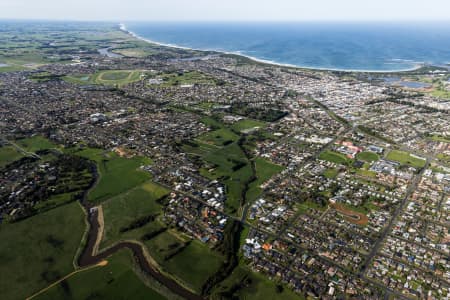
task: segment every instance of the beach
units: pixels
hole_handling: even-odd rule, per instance
[[[194,43],[200,43],[194,39],[199,27],[195,27],[192,33],[185,30],[187,36],[182,38],[183,43],[165,42],[161,36],[164,32],[163,24],[158,26],[154,37],[150,26],[148,30],[144,25],[129,26],[124,23],[119,24],[121,30],[141,40],[154,44],[162,46],[188,50],[215,52],[230,55],[236,55],[241,56],[259,63],[283,67],[327,71],[358,72],[383,73],[391,73],[413,71],[425,66],[436,65],[441,65],[444,63],[436,64],[423,60],[406,58],[402,58],[396,55],[383,58],[382,63],[378,62],[374,63],[364,57],[360,57],[359,60],[348,59],[345,57],[354,55],[358,57],[358,51],[348,50],[344,53],[332,54],[330,59],[325,54],[321,54],[320,51],[326,51],[315,46],[312,50],[317,51],[317,55],[313,53],[308,55],[288,49],[287,51],[293,51],[291,56],[292,60],[313,59],[321,60],[334,59],[334,63],[339,64],[340,56],[344,56],[345,63],[349,64],[349,68],[342,68],[330,66],[311,65],[305,64],[285,62],[280,59],[268,59],[266,55],[258,55],[257,51],[236,50],[232,51],[217,47],[213,44],[207,47],[208,38],[203,38],[201,47],[196,47]],[[256,46],[252,46],[250,40],[248,48],[257,47],[257,49],[272,48],[266,52],[277,56],[278,51],[283,52],[283,45],[276,45],[272,42],[265,44],[263,40]],[[174,40],[178,38],[178,32],[168,25],[171,29],[166,40]],[[365,67],[366,59],[375,68]],[[192,35],[192,44],[190,39],[189,39]],[[246,41],[239,41],[244,44]],[[253,52],[251,55],[247,52]]]

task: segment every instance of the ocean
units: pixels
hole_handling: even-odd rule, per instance
[[[143,38],[163,44],[202,50],[212,50],[239,54],[273,63],[291,65],[308,68],[321,69],[371,71],[396,71],[413,69],[425,64],[441,66],[449,66],[450,62],[450,23],[420,23],[416,24],[396,23],[191,23],[159,23],[127,22],[125,25],[128,30]]]

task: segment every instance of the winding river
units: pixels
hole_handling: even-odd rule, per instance
[[[86,192],[81,203],[88,213],[89,231],[85,247],[78,259],[78,265],[81,267],[87,267],[98,263],[120,250],[125,248],[131,250],[135,259],[143,272],[147,275],[152,277],[174,293],[188,300],[201,300],[205,299],[198,295],[193,293],[172,279],[167,277],[160,272],[152,265],[148,261],[145,256],[143,246],[136,242],[121,242],[107,249],[96,254],[94,253],[94,249],[98,236],[100,233],[100,225],[98,219],[98,212],[87,199],[88,192]],[[96,169],[94,172],[96,180],[91,186],[89,190],[93,188],[98,180],[98,173]]]

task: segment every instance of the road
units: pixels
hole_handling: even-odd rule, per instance
[[[425,167],[420,171],[420,173],[415,176],[410,184],[407,189],[406,193],[399,206],[395,210],[393,215],[385,229],[383,231],[380,237],[376,242],[368,256],[363,266],[359,275],[363,277],[366,273],[368,268],[372,262],[373,258],[378,254],[382,246],[385,239],[389,234],[391,232],[394,225],[400,215],[403,211],[408,200],[411,195],[415,190],[422,177],[424,171],[426,170],[430,163],[430,159],[427,159]]]

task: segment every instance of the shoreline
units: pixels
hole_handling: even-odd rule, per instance
[[[391,74],[409,72],[418,70],[423,67],[428,66],[425,64],[417,65],[411,68],[398,70],[363,70],[341,69],[326,68],[314,67],[307,67],[290,64],[280,63],[273,61],[262,59],[237,52],[222,51],[218,50],[209,49],[201,49],[186,47],[174,44],[170,44],[159,42],[143,37],[128,29],[124,23],[119,23],[118,25],[120,30],[130,35],[135,38],[148,43],[160,46],[177,49],[198,51],[205,52],[215,52],[219,54],[232,55],[240,56],[244,58],[249,59],[255,62],[269,65],[277,67],[285,67],[297,69],[301,70],[320,71],[340,72],[353,73],[373,73],[384,74],[393,73]]]

